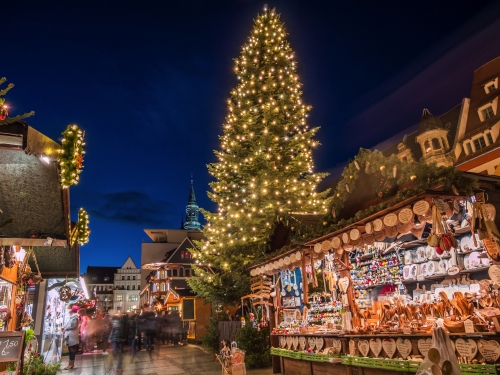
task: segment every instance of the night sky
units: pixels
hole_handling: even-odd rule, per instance
[[[71,214],[74,221],[80,206],[90,211],[91,241],[81,249],[81,271],[85,272],[87,265],[122,265],[129,254],[140,265],[141,242],[147,238],[143,228],[178,228],[187,202],[192,172],[199,206],[211,209],[215,208],[206,195],[210,179],[205,164],[215,161],[213,150],[218,148],[229,93],[237,84],[232,62],[250,33],[253,20],[266,2],[249,0],[231,1],[124,1],[6,2],[2,4],[2,51],[0,74],[16,85],[6,97],[12,116],[33,110],[37,113],[26,122],[57,141],[68,123],[76,123],[86,132],[87,152],[80,184],[71,188]],[[414,129],[425,106],[435,115],[442,114],[469,96],[473,71],[500,54],[500,5],[493,1],[316,1],[285,1],[267,2],[281,14],[299,65],[298,71],[303,87],[305,103],[313,106],[309,119],[310,126],[322,126],[317,138],[323,143],[315,152],[316,171],[336,171],[362,147],[371,148],[400,132],[400,138]]]

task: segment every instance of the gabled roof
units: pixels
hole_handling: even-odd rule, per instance
[[[183,251],[188,251],[189,248],[195,248],[195,246],[191,240],[187,237],[186,237],[178,247],[166,253],[165,257],[164,262],[169,263],[192,263],[191,259],[186,259],[179,254]]]
[[[132,256],[128,256],[127,260],[124,263],[121,268],[126,268],[137,269],[137,265],[136,267],[135,263],[131,257]]]

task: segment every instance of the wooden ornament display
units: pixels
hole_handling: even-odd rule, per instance
[[[333,349],[333,353],[331,354],[338,354],[340,353],[342,348],[342,344],[340,340],[334,339],[333,338],[332,345],[331,349]]]
[[[395,353],[397,348],[395,339],[390,338],[388,339],[384,339],[382,343],[382,346],[384,351],[388,356],[388,357],[392,359]]]
[[[492,265],[488,270],[488,274],[490,278],[493,282],[500,283],[500,266],[496,265]]]
[[[332,250],[332,245],[330,241],[326,240],[321,243],[321,250],[324,252],[328,252],[331,248]]]
[[[425,201],[426,200],[422,200],[417,202],[413,205],[413,212],[418,215],[425,215],[429,210],[430,206],[429,202]]]
[[[296,254],[296,260],[299,261],[302,259],[302,253],[299,251],[297,251]]]
[[[376,357],[378,357],[380,355],[382,348],[382,341],[378,338],[371,338],[369,344],[371,350],[375,356]]]
[[[339,248],[341,246],[342,242],[340,238],[336,236],[337,237],[333,237],[331,241],[332,248],[335,249]]]
[[[391,213],[389,214],[388,214],[384,217],[383,222],[386,227],[392,227],[397,225],[398,221],[398,217],[396,214],[392,213]]]
[[[301,350],[305,350],[306,346],[306,338],[302,336],[301,335],[298,339],[299,343],[299,346]]]
[[[280,336],[280,346],[281,348],[285,348],[287,343],[286,342],[286,337],[284,336]]]
[[[371,234],[373,231],[373,224],[370,222],[369,222],[365,224],[365,231],[367,234]]]
[[[410,340],[406,339],[398,338],[396,342],[397,349],[399,353],[404,360],[406,360],[410,354],[412,350],[412,345]]]
[[[370,245],[374,244],[375,240],[375,237],[371,234],[364,234],[362,237],[362,242],[366,245]]]
[[[370,345],[368,341],[366,340],[361,340],[359,341],[358,342],[358,348],[363,357],[367,357],[370,349]]]
[[[432,339],[430,338],[426,339],[419,339],[417,343],[417,346],[420,353],[425,357],[426,357],[428,352],[432,347]]]
[[[378,232],[382,230],[384,226],[384,225],[381,219],[377,219],[373,221],[373,231]]]
[[[375,240],[381,242],[379,241],[383,241],[386,237],[385,231],[382,229],[381,231],[377,231],[373,232]]]
[[[317,350],[322,350],[322,349],[324,345],[324,341],[323,337],[316,337],[315,340],[315,346]]]
[[[349,355],[354,356],[356,355],[356,345],[355,341],[351,339],[349,342],[348,346],[349,348]]]
[[[491,340],[484,340],[482,339],[477,342],[478,349],[480,353],[484,358],[487,363],[495,363],[498,359],[500,356],[500,345],[497,341]]]
[[[292,336],[287,336],[286,339],[286,347],[291,350],[292,348]]]
[[[344,244],[348,244],[350,242],[350,238],[348,233],[346,232],[342,234],[342,240]]]
[[[295,350],[298,350],[299,348],[299,338],[298,336],[294,336],[292,339],[292,344]]]
[[[360,239],[361,234],[359,230],[355,228],[350,231],[349,236],[352,241],[356,241],[356,240]]]
[[[477,345],[475,341],[471,339],[466,339],[460,338],[455,341],[455,346],[456,350],[461,357],[465,357],[470,361],[472,361],[475,357],[477,353],[478,349]]]
[[[314,337],[309,337],[307,341],[308,343],[308,347],[312,350],[316,349],[315,348],[316,342]]]
[[[404,224],[408,223],[412,221],[414,215],[413,211],[409,208],[403,208],[398,214],[398,218],[401,223]]]
[[[322,251],[322,244],[320,243],[316,243],[314,246],[314,252],[319,253]]]
[[[393,226],[389,227],[386,226],[384,229],[387,238],[393,238],[397,237],[398,233],[397,227]]]

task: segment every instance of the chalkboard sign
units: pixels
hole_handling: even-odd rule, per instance
[[[182,319],[185,320],[194,320],[195,318],[195,300],[193,299],[183,299]]]
[[[22,369],[22,363],[21,361],[24,348],[24,339],[25,331],[16,332],[18,331],[7,331],[5,332],[0,332],[0,362],[17,362],[17,366],[16,370]]]

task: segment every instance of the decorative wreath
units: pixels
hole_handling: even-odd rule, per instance
[[[5,323],[7,323],[10,318],[11,318],[11,314],[10,309],[6,308],[8,307],[3,307],[1,308],[0,309],[0,315],[1,313],[5,313],[5,315],[0,319]]]
[[[83,167],[83,156],[86,152],[82,149],[85,144],[84,139],[84,132],[76,125],[69,125],[63,133],[62,147],[59,151],[59,157],[61,182],[62,188],[68,188],[72,185],[79,183],[79,175]]]
[[[68,302],[70,300],[71,296],[71,289],[69,286],[65,285],[66,286],[62,286],[59,290],[59,296],[60,300],[64,302]]]

